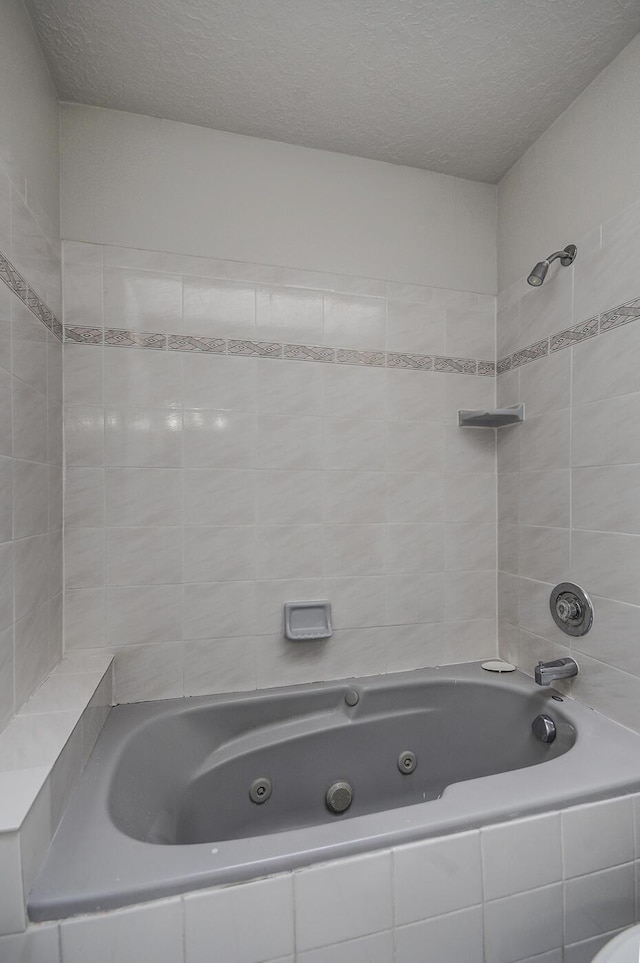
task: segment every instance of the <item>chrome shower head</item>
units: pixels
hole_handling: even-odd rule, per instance
[[[576,244],[569,244],[561,251],[556,252],[542,261],[537,263],[531,272],[527,279],[528,283],[535,287],[541,286],[545,280],[550,264],[558,258],[563,266],[568,266],[572,264],[575,259],[577,252]]]
[[[528,283],[534,287],[541,286],[545,278],[550,265],[549,260],[544,260],[537,263],[527,279]]]

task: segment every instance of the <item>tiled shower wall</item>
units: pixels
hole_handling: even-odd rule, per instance
[[[457,409],[494,403],[495,299],[486,295],[65,241],[66,648],[106,648],[116,653],[117,701],[197,694],[388,671],[489,656],[495,652],[496,490],[494,432],[463,431],[456,426]],[[294,643],[282,639],[282,602],[325,597],[333,602],[335,636],[327,643]]]
[[[0,729],[60,659],[62,651],[62,330],[56,315],[61,316],[60,245],[43,215],[36,216],[26,203],[19,187],[0,165],[0,404],[2,412],[0,423]]]
[[[578,257],[572,269],[558,268],[541,289],[526,291],[526,284],[515,285],[498,295],[498,400],[501,405],[524,401],[527,415],[525,425],[501,430],[498,439],[500,653],[531,673],[537,660],[573,655],[582,669],[571,687],[573,696],[636,729],[640,727],[640,431],[640,202],[577,241]],[[551,619],[548,602],[553,584],[567,580],[578,582],[594,599],[595,624],[588,636],[572,639],[559,631]]]

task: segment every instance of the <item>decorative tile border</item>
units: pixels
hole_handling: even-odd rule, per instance
[[[292,360],[298,360],[317,361],[329,363],[336,361],[336,354],[335,349],[328,347],[291,344],[285,344],[283,355],[285,359]]]
[[[0,280],[5,283],[14,294],[26,305],[29,310],[58,340],[63,341],[63,326],[54,313],[39,296],[35,290],[31,287],[5,255],[0,252]]]
[[[511,358],[511,362],[512,368],[520,366],[544,356],[548,355],[549,351],[549,343],[547,338],[524,348],[514,353]]]
[[[477,361],[470,359],[454,358],[439,356],[434,357],[434,371],[475,375],[477,371]]]
[[[114,346],[152,348],[150,349],[162,350],[167,347],[167,335],[160,333],[138,332],[128,330],[116,329],[105,329],[104,336],[104,344]]]
[[[168,342],[168,349],[190,352],[225,354],[227,349],[227,344],[226,339],[173,335],[169,335]]]
[[[243,340],[228,340],[227,345],[228,354],[240,356],[267,358],[281,358],[283,355],[283,345],[279,343]]]
[[[65,325],[65,341],[70,342],[89,344],[102,344],[104,339],[103,336],[103,329],[101,328],[83,326]]]
[[[385,367],[386,357],[385,352],[371,351],[365,351],[337,348],[336,359],[337,363],[381,367]]]
[[[601,315],[600,320],[600,331],[603,333],[621,325],[640,318],[640,298],[637,298]]]
[[[123,329],[106,329],[103,336],[102,329],[90,326],[65,325],[65,342],[70,343],[140,348],[225,355],[345,364],[360,366],[398,368],[407,370],[430,371],[489,377],[495,377],[496,367],[493,361],[453,358],[402,352],[366,351],[325,346],[229,339],[210,338],[185,335],[139,332]]]
[[[598,335],[598,316],[552,336],[550,339],[550,353],[556,352],[588,338]]]
[[[496,368],[499,375],[514,368],[531,362],[588,339],[602,335],[622,325],[640,319],[640,298],[636,298],[576,325],[553,334],[549,338],[519,350],[498,360]]]
[[[433,357],[411,353],[387,352],[387,367],[412,369],[417,370],[433,370]]]

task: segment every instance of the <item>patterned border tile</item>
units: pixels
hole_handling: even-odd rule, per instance
[[[364,351],[338,348],[336,354],[336,359],[337,363],[346,364],[362,365],[380,367],[384,367],[386,359],[384,352],[372,351]]]
[[[484,361],[478,360],[477,365],[477,374],[480,376],[495,377],[496,373],[496,366],[495,362],[491,361]]]
[[[69,325],[65,325],[65,342],[71,342],[89,344],[103,344],[103,332],[102,328]]]
[[[169,335],[168,340],[168,349],[189,352],[194,352],[218,354],[226,354],[227,348],[227,343],[226,339],[199,337],[192,336],[174,335]]]
[[[227,350],[230,354],[243,355],[247,358],[282,358],[282,345],[274,341],[227,341]]]
[[[105,345],[128,347],[137,347],[150,348],[162,350],[166,349],[167,341],[167,336],[161,333],[145,332],[137,332],[124,329],[105,329],[104,336],[104,341]]]
[[[290,344],[284,344],[284,359],[326,362],[335,362],[335,349],[330,347],[304,345]]]
[[[393,352],[387,352],[387,367],[423,370],[433,370],[433,357],[429,356],[411,353]]]
[[[549,354],[549,341],[546,339],[528,346],[515,352],[511,358],[511,363],[514,368],[533,361]]]
[[[467,375],[475,375],[477,371],[477,363],[474,359],[454,358],[440,356],[434,357],[434,371],[464,374]]]
[[[636,298],[614,308],[564,330],[553,334],[546,341],[542,341],[519,350],[508,356],[499,360],[497,366],[497,375],[506,371],[576,344],[584,340],[602,335],[620,326],[636,320],[640,321],[640,298]]]
[[[59,340],[63,342],[63,330],[62,325],[53,312],[21,275],[11,262],[0,251],[0,278],[9,288],[28,308],[31,313],[46,326],[49,331]]]
[[[33,315],[50,329],[52,326],[53,316],[44,303],[33,289],[27,285],[27,306]]]
[[[550,353],[563,349],[581,341],[592,337],[598,334],[599,319],[597,315],[596,317],[579,324],[553,335],[550,340]]]
[[[619,306],[612,310],[602,314],[600,318],[600,329],[603,333],[616,327],[634,320],[640,319],[640,298],[638,298]]]
[[[26,305],[28,294],[28,288],[27,283],[10,261],[0,252],[0,278]]]

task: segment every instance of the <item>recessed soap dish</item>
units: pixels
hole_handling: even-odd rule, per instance
[[[284,606],[284,632],[287,639],[295,641],[306,641],[328,639],[333,635],[331,619],[331,603],[327,600],[318,600],[314,601],[286,602]]]
[[[520,423],[524,421],[524,404],[520,404],[503,408],[487,409],[458,409],[458,423],[460,427],[497,428]]]

